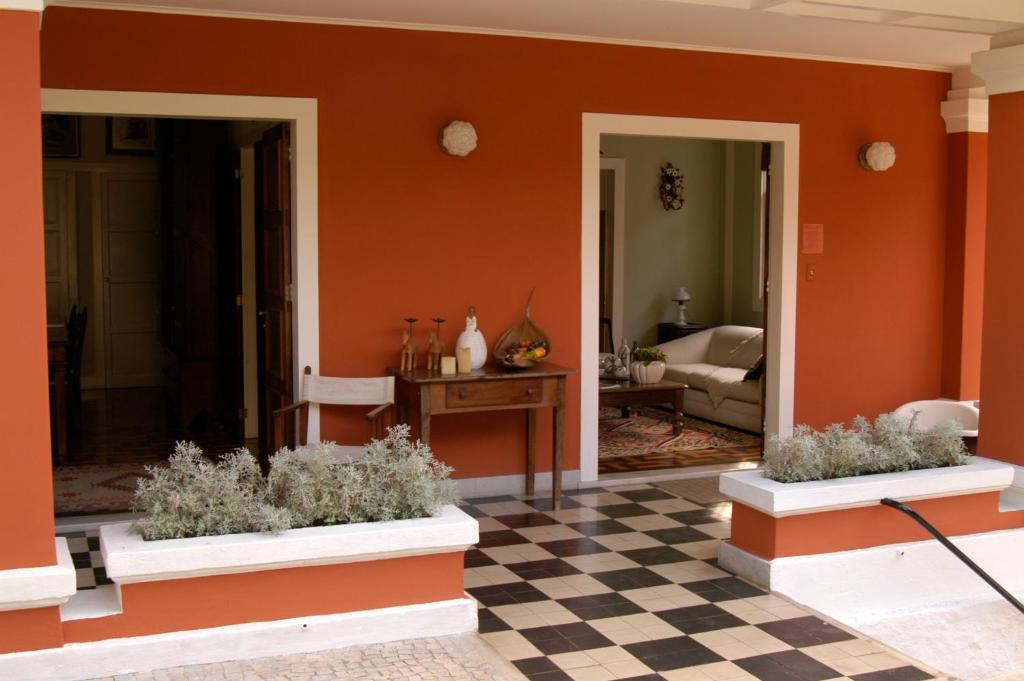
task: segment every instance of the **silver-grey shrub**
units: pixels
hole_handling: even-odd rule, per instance
[[[916,417],[909,419],[892,413],[879,415],[873,424],[863,417],[856,417],[851,428],[847,429],[841,424],[832,424],[823,431],[815,431],[806,426],[799,426],[790,437],[771,436],[765,444],[764,477],[781,482],[795,482],[967,464],[969,456],[960,434],[960,425],[955,421],[944,422],[928,429],[915,428]]]
[[[371,441],[365,456],[348,463],[333,453],[330,445],[299,452],[283,449],[272,457],[268,479],[271,497],[278,503],[292,512],[294,527],[416,518],[436,515],[443,505],[456,503],[458,499],[454,482],[450,478],[452,469],[435,458],[428,446],[419,441],[411,442],[409,425],[401,424],[390,429],[384,439]]]
[[[178,442],[167,466],[146,466],[151,479],[139,478],[133,507],[144,515],[135,522],[135,529],[148,540],[254,532],[274,532],[286,529],[292,524],[288,509],[274,507],[270,502],[258,462],[247,450],[242,449],[224,456],[216,463],[205,458],[200,448],[192,442]]]
[[[239,450],[214,463],[204,458],[200,449],[192,443],[179,443],[167,467],[149,467],[152,480],[139,479],[135,507],[145,515],[134,525],[146,540],[250,532],[277,532],[290,528],[435,516],[444,505],[459,501],[454,482],[449,478],[453,469],[434,458],[428,445],[411,441],[407,424],[390,428],[385,438],[371,441],[366,456],[350,462],[328,443],[295,451],[285,448],[271,457],[269,474],[264,479],[255,458],[246,450]]]

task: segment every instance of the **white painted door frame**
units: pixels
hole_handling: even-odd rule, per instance
[[[772,146],[773,175],[771,184],[770,257],[768,276],[770,310],[766,339],[768,350],[766,369],[767,394],[765,409],[765,432],[786,435],[792,432],[794,400],[798,211],[799,147],[799,124],[628,115],[583,113],[582,119],[581,342],[581,395],[580,428],[581,481],[597,481],[598,411],[598,325],[593,322],[599,317],[599,283],[600,137],[605,134],[770,142]]]
[[[292,272],[294,289],[293,322],[295,387],[301,386],[302,368],[309,365],[314,373],[319,373],[318,197],[318,148],[317,99],[308,98],[271,97],[58,89],[44,89],[42,93],[42,111],[46,113],[89,115],[122,115],[172,118],[278,120],[290,122],[292,145],[293,253]],[[320,434],[319,412],[314,404],[309,416],[309,439],[318,441]]]
[[[625,218],[625,202],[626,158],[607,158],[601,157],[600,162],[600,170],[612,170],[614,179],[613,186],[613,236],[612,267],[612,332],[613,352],[622,339],[624,306]]]

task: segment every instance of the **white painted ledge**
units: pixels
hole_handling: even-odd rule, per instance
[[[0,570],[0,611],[7,611],[61,605],[76,592],[76,573],[66,539],[62,537],[56,537],[55,542],[57,564],[49,566]]]
[[[100,527],[100,543],[108,577],[118,584],[317,565],[349,563],[461,551],[479,541],[479,526],[477,521],[456,507],[449,505],[437,517],[295,529],[276,534],[254,533],[153,541],[144,541],[140,535],[130,532],[130,522]]]
[[[869,475],[808,482],[782,483],[765,478],[760,470],[725,473],[720,478],[720,491],[735,501],[772,516],[778,517],[876,505],[884,497],[906,501],[1004,490],[1012,484],[1015,472],[1014,467],[1006,463],[975,456],[969,464],[961,466]]]
[[[44,0],[0,0],[0,10],[24,11],[37,12],[41,13],[44,9]]]
[[[476,631],[478,622],[476,601],[467,596],[459,599],[331,615],[315,616],[125,638],[117,638],[87,643],[73,643],[57,648],[0,655],[0,679],[45,679],[49,681],[79,681],[180,666],[303,653],[423,637],[443,636]]]

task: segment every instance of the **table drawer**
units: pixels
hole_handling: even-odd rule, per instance
[[[451,384],[446,387],[445,403],[447,408],[461,408],[541,403],[543,399],[542,379],[531,379],[529,380],[506,380],[486,381],[458,384]]]

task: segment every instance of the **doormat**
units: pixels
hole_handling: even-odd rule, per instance
[[[720,475],[684,479],[656,482],[654,486],[693,502],[703,505],[729,501],[727,497],[719,491]]]
[[[131,510],[138,478],[149,478],[145,464],[98,464],[90,465],[56,467],[53,472],[55,515],[85,514],[107,512],[119,512]]]

